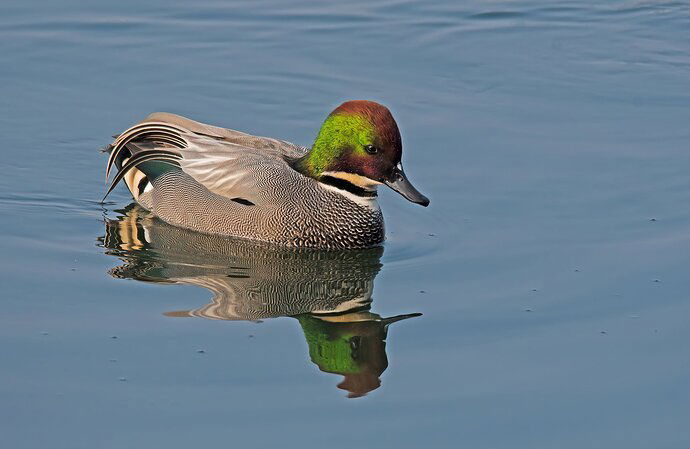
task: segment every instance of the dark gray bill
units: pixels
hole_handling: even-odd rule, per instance
[[[428,198],[419,192],[408,180],[400,163],[396,167],[392,176],[392,180],[386,180],[385,184],[397,192],[410,201],[421,205],[425,207],[429,205],[430,202]]]

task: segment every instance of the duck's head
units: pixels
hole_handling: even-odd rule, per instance
[[[357,100],[346,102],[337,107],[325,120],[309,153],[296,162],[296,168],[303,174],[351,191],[374,194],[378,185],[385,184],[412,202],[425,206],[429,205],[429,199],[419,192],[410,182],[404,172],[401,161],[402,151],[402,142],[398,127],[390,111],[383,105],[370,101]]]

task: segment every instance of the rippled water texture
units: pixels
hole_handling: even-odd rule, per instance
[[[449,1],[433,2],[180,2],[4,0],[0,5],[0,133],[3,147],[0,179],[0,448],[244,447],[511,448],[686,448],[690,443],[690,355],[687,350],[690,283],[690,5],[686,2],[628,1],[596,2]],[[344,99],[373,99],[390,106],[403,132],[405,168],[414,184],[433,201],[427,209],[410,204],[391,191],[380,192],[389,237],[384,249],[348,253],[292,252],[193,233],[168,226],[133,206],[122,188],[101,205],[105,157],[98,150],[117,133],[154,111],[170,111],[202,121],[309,145],[326,114]]]

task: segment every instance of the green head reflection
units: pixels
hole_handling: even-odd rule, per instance
[[[296,317],[300,322],[308,344],[310,359],[317,365],[321,371],[344,375],[344,380],[337,387],[349,391],[349,397],[360,397],[380,386],[380,376],[388,366],[385,345],[388,327],[391,323],[421,315],[417,314],[401,315],[389,318],[382,318],[378,315],[368,312],[354,312],[337,315],[321,316],[310,314],[305,314]]]

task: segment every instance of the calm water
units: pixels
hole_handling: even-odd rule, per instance
[[[178,2],[3,1],[0,5],[0,127],[3,161],[0,165],[0,447],[5,448],[273,447],[486,448],[686,448],[690,443],[690,324],[690,4],[683,2],[627,1],[597,2],[345,2],[331,7],[319,2]],[[309,145],[327,112],[345,99],[375,99],[391,107],[404,134],[406,170],[417,187],[433,200],[428,210],[408,203],[391,191],[380,192],[389,234],[385,249],[353,253],[288,252],[190,233],[162,224],[133,206],[122,188],[101,205],[105,157],[97,151],[117,133],[153,111],[171,111],[202,121]]]

